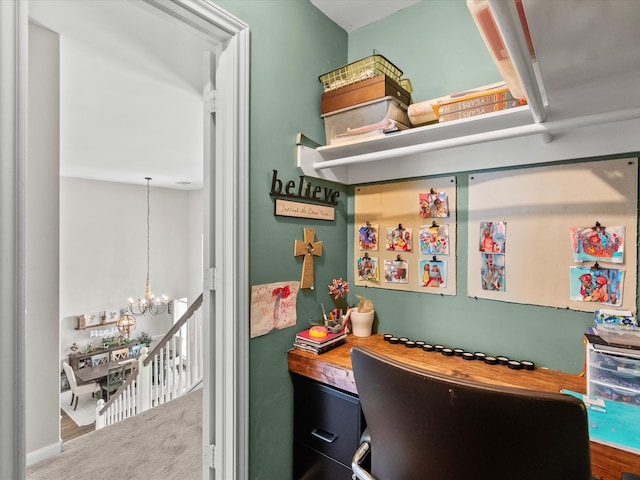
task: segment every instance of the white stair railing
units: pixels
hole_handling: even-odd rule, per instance
[[[184,395],[201,382],[203,369],[203,319],[198,310],[202,302],[201,294],[181,318],[150,352],[147,346],[142,348],[136,366],[125,382],[107,402],[101,399],[97,402],[96,413],[96,429],[102,428]]]

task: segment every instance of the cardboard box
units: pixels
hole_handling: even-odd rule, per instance
[[[378,75],[378,76],[368,79],[325,93],[321,94],[321,114],[325,114],[370,101],[390,96],[395,98],[403,104],[408,106],[411,102],[411,96],[409,92],[403,88],[394,80],[385,75]]]

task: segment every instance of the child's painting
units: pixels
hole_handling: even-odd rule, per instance
[[[448,217],[449,215],[446,192],[436,192],[432,190],[428,193],[419,193],[419,215],[421,218],[438,217]]]
[[[384,267],[385,283],[399,283],[404,284],[408,283],[408,267],[408,261],[400,259],[392,260],[393,259],[384,260]]]
[[[479,251],[485,253],[498,253],[505,254],[506,232],[506,222],[480,222],[480,230]]]
[[[572,227],[569,230],[574,261],[578,262],[591,261],[605,261],[615,263],[623,263],[624,259],[624,244],[625,226],[605,227],[597,226],[588,228]]]
[[[265,284],[252,286],[251,297],[250,324],[250,331],[251,338],[265,334],[274,329],[281,329],[296,325],[296,299],[299,288],[300,282],[279,282],[277,283]]]
[[[626,311],[610,309],[600,309],[594,311],[594,326],[602,325],[629,328],[639,328],[638,319],[631,311]]]
[[[367,223],[367,224],[359,227],[358,232],[358,239],[360,250],[378,250],[378,236],[379,226]]]
[[[387,228],[387,250],[394,251],[401,251],[412,252],[412,229],[400,227],[394,228]]]
[[[575,301],[592,302],[615,306],[620,306],[622,302],[624,270],[617,269],[580,267],[570,267],[570,299]]]
[[[504,254],[496,254],[482,253],[481,281],[483,290],[503,292],[505,291],[505,269]]]
[[[378,257],[370,257],[367,253],[364,256],[357,259],[357,268],[358,278],[361,280],[379,282]]]
[[[420,227],[419,233],[420,253],[424,255],[449,255],[449,225],[433,225],[429,226],[425,225]]]
[[[446,288],[446,261],[428,260],[419,260],[419,270],[421,273],[420,285],[423,287],[440,288]]]

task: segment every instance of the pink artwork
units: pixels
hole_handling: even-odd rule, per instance
[[[250,322],[251,338],[265,334],[274,329],[282,329],[296,325],[296,299],[299,288],[300,282],[279,282],[270,284],[256,285],[252,286],[251,301]]]

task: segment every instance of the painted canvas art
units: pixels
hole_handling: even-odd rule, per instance
[[[378,258],[369,256],[370,255],[365,254],[365,256],[357,258],[357,273],[360,280],[379,282]]]
[[[423,287],[440,288],[446,288],[446,281],[447,261],[429,260],[419,260],[419,270],[421,273],[420,285]]]
[[[570,267],[570,299],[575,301],[590,302],[595,302],[607,305],[618,306],[622,305],[623,289],[624,271],[620,269],[580,267]]]
[[[506,235],[506,222],[480,222],[480,232],[479,251],[485,253],[505,253]]]
[[[296,322],[296,299],[299,288],[300,282],[278,282],[276,283],[257,285],[252,286],[251,297],[250,324],[251,338],[265,334],[274,329],[282,329],[288,327],[295,326]]]
[[[438,217],[448,217],[449,215],[446,192],[436,192],[432,189],[429,193],[419,193],[419,215],[421,218]]]
[[[483,290],[505,292],[505,256],[501,254],[494,254],[482,253],[481,281]]]
[[[420,253],[423,255],[449,255],[449,225],[440,225],[434,224],[420,226],[419,235]]]
[[[621,226],[607,227],[597,226],[588,228],[580,227],[571,227],[569,230],[574,261],[578,262],[593,261],[605,261],[615,263],[624,263],[624,247],[625,227]]]
[[[376,224],[370,224],[368,223],[359,227],[358,232],[358,239],[360,250],[378,250],[378,238],[379,226]]]
[[[386,249],[392,251],[401,251],[412,252],[412,228],[404,228],[399,226],[396,228],[387,228],[387,245]]]
[[[384,267],[385,283],[400,283],[404,284],[408,283],[409,269],[408,261],[400,259],[385,259],[384,262]]]

